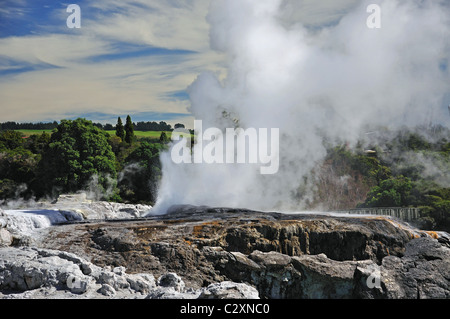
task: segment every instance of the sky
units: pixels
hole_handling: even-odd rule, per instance
[[[85,117],[96,122],[115,123],[117,116],[131,115],[134,121],[166,121],[172,124],[179,122],[188,124],[192,122],[189,97],[186,90],[202,72],[210,71],[222,78],[226,77],[226,58],[223,53],[211,49],[209,24],[207,20],[210,0],[81,0],[70,2],[43,0],[0,0],[0,121],[35,122]],[[284,4],[290,20],[303,22],[312,28],[337,22],[347,10],[356,4],[356,0],[327,0],[323,1],[301,0]],[[81,28],[68,28],[66,22],[71,12],[65,12],[70,3],[79,5],[81,12]]]
[[[191,103],[186,89],[205,71],[213,72],[220,79],[227,78],[227,55],[219,50],[215,50],[208,20],[211,0],[80,0],[68,2],[48,0],[0,0],[0,121],[33,122],[58,120],[65,118],[85,117],[97,122],[114,123],[118,116],[132,115],[133,121],[166,121],[172,124],[179,122],[189,125],[194,118],[190,111]],[[358,6],[359,0],[275,0],[281,3],[281,12],[287,24],[299,23],[311,30],[318,30],[338,24],[344,16]],[[71,12],[65,11],[71,2],[80,6],[81,12],[81,28],[68,28],[66,22]],[[240,9],[236,8],[236,15]]]

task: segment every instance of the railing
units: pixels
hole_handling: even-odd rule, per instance
[[[420,218],[420,212],[419,208],[413,208],[391,207],[381,208],[364,208],[356,209],[340,210],[336,212],[343,213],[351,214],[368,215],[382,215],[395,217],[402,220],[409,222],[414,221]]]

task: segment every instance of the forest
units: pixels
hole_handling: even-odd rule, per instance
[[[86,119],[61,120],[51,133],[44,132],[27,136],[16,129],[0,129],[0,204],[19,199],[29,200],[52,199],[63,193],[73,193],[83,190],[95,199],[122,202],[154,204],[161,173],[160,152],[168,148],[169,138],[163,130],[157,138],[137,138],[134,132],[136,126],[128,115],[124,125],[119,117],[115,126],[103,128]],[[450,153],[449,129],[440,126],[413,130],[405,129],[394,131],[379,128],[378,136],[361,139],[355,147],[350,147],[344,142],[336,144],[324,140],[327,156],[300,185],[294,196],[301,198],[305,192],[304,186],[313,184],[313,196],[306,201],[308,209],[336,210],[360,207],[419,207],[421,211],[421,224],[424,229],[450,230],[450,189],[449,185]]]
[[[413,130],[406,128],[394,131],[379,127],[376,136],[367,136],[359,141],[355,147],[350,149],[345,143],[338,145],[327,143],[327,155],[323,163],[316,168],[311,176],[312,182],[316,186],[313,198],[309,204],[311,209],[319,207],[329,210],[335,210],[352,208],[389,207],[419,207],[421,214],[421,220],[417,223],[424,229],[438,229],[450,231],[450,129],[441,126],[419,127]]]
[[[159,139],[143,138],[137,139],[134,133],[134,126],[129,115],[124,126],[119,118],[115,128],[117,134],[110,134],[90,121],[82,118],[75,120],[62,120],[51,133],[33,134],[28,137],[16,130],[0,130],[0,200],[6,201],[20,198],[27,199],[55,198],[62,193],[74,193],[81,190],[88,191],[93,198],[112,201],[150,203],[155,202],[156,184],[160,177],[159,152],[164,148],[169,140],[165,132],[161,132]]]

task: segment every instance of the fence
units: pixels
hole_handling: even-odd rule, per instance
[[[419,208],[412,208],[390,207],[385,208],[368,208],[356,209],[340,210],[336,212],[343,213],[351,214],[368,215],[385,215],[394,217],[408,222],[417,220],[420,216],[420,212]]]

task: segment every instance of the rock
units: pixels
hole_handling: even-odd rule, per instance
[[[143,216],[149,212],[153,206],[137,204],[138,205],[101,201],[88,200],[85,193],[79,193],[81,194],[60,195],[56,202],[52,205],[66,212],[72,212],[72,215],[76,215],[88,220],[91,219],[107,219],[130,218],[134,218]]]
[[[364,262],[359,262],[357,263],[354,275],[354,289],[353,293],[354,295],[364,299],[385,299],[385,292],[383,289],[383,287],[393,286],[394,283],[387,279],[385,275],[383,275],[383,283],[380,281],[382,280],[381,273],[381,268],[376,264],[371,261]],[[384,258],[386,259],[389,258],[399,259],[398,257],[394,256]]]
[[[274,299],[291,298],[297,294],[297,289],[293,287],[299,284],[301,277],[301,273],[294,268],[292,264],[292,257],[276,252],[266,252],[254,251],[249,256],[249,258],[257,263],[261,267],[258,269],[253,269],[250,273],[249,282],[256,286],[261,296],[269,297]]]
[[[107,271],[101,271],[101,272],[97,278],[97,282],[101,284],[107,284],[114,288],[116,290],[126,289],[130,288],[130,284],[128,281],[126,276],[119,275],[114,273],[115,272]]]
[[[181,278],[177,274],[173,273],[167,273],[159,278],[157,284],[158,282],[158,286],[163,287],[169,287],[174,289],[175,291],[180,292],[184,291],[185,285],[185,284]]]
[[[406,246],[405,256],[398,258],[384,258],[381,268],[381,281],[385,294],[387,298],[430,299],[450,299],[450,249],[444,245],[440,244],[436,239],[428,238],[418,238],[410,241]]]
[[[240,281],[246,279],[247,275],[252,271],[261,269],[261,266],[242,253],[238,252],[227,252],[220,247],[203,247],[202,252],[206,257],[209,260],[215,265],[215,267],[220,269],[221,273],[230,279]]]
[[[154,279],[153,275],[147,274],[131,274],[127,276],[127,280],[130,285],[130,288],[136,291],[144,294],[148,294],[152,289],[156,288],[155,277]]]
[[[84,275],[88,275],[91,274],[93,265],[82,258],[72,253],[67,252],[63,251],[58,251],[42,249],[38,250],[40,255],[44,257],[56,257],[73,263],[78,266]]]
[[[168,273],[158,279],[159,286],[156,285],[154,277],[150,274],[127,274],[125,267],[120,266],[111,269],[107,267],[103,268],[96,266],[73,254],[59,251],[24,247],[17,248],[9,247],[0,249],[0,296],[2,291],[9,292],[8,296],[15,296],[21,298],[41,298],[52,294],[57,298],[77,298],[81,297],[98,298],[102,297],[115,298],[145,298],[149,294],[166,298],[170,296],[175,297],[196,298],[200,292],[191,289],[185,290],[185,285],[181,277],[174,273]]]
[[[3,228],[7,227],[7,220],[5,215],[3,218],[3,215],[0,215],[0,229]],[[0,212],[1,213],[3,214],[3,212]]]
[[[67,286],[73,294],[81,294],[85,293],[88,289],[91,283],[91,279],[90,277],[71,275],[70,274],[66,281]]]
[[[227,281],[211,284],[207,287],[202,289],[200,295],[197,299],[259,299],[258,291],[255,288],[243,283],[238,283]]]
[[[65,218],[65,220],[69,222],[74,221],[81,221],[84,219],[82,214],[79,212],[75,210],[69,211],[59,209],[59,214]]]
[[[157,281],[157,287],[150,291],[146,298],[149,299],[197,299],[201,292],[197,290],[190,288],[186,289],[185,284],[181,277],[174,273],[166,273],[160,277]]]
[[[358,262],[354,261],[337,261],[330,259],[323,253],[318,255],[310,256],[306,255],[292,258],[294,268],[298,270],[301,274],[301,283],[294,288],[298,289],[293,297],[311,299],[340,299],[353,297],[354,281],[354,275]]]
[[[86,193],[82,192],[83,193],[71,194],[61,194],[56,201],[57,203],[62,204],[67,204],[65,205],[76,203],[83,203],[88,202]]]
[[[56,224],[68,221],[58,210],[50,209],[46,209],[44,210],[8,210],[4,212],[5,217],[1,218],[6,220],[6,227],[9,231],[15,235],[20,236],[33,236],[36,231],[44,229]]]
[[[9,231],[8,230],[4,228],[0,228],[0,247],[5,246],[10,246],[13,242],[13,238]]]
[[[109,251],[122,252],[130,251],[134,246],[137,242],[130,231],[126,229],[106,229],[98,228],[93,232],[92,239],[95,244],[97,244],[100,249]]]
[[[0,296],[3,291],[23,291],[15,296],[57,296],[62,293],[71,298],[222,298],[252,296],[267,298],[450,298],[449,275],[450,249],[448,245],[448,234],[440,232],[432,233],[437,239],[431,238],[430,234],[385,217],[360,217],[267,213],[235,209],[199,207],[190,206],[172,210],[170,214],[152,217],[145,220],[109,221],[55,227],[31,244],[37,247],[0,248]],[[67,283],[75,283],[80,282],[79,287],[69,287]]]
[[[41,254],[43,251],[25,247],[21,249],[11,248],[0,249],[0,289],[24,291],[39,288],[45,286],[67,287],[74,283],[80,283],[80,287],[77,285],[73,286],[74,289],[83,289],[86,278],[77,265],[65,259],[60,258],[48,251],[44,251],[45,253]],[[76,279],[71,281],[68,279]]]
[[[99,288],[98,292],[105,296],[110,297],[114,296],[116,293],[115,289],[111,286],[107,284],[102,284],[100,290]]]
[[[126,268],[122,266],[118,266],[118,267],[113,268],[112,272],[118,275],[120,275],[120,276],[125,274],[126,272]]]
[[[292,261],[290,256],[273,251],[269,252],[261,252],[257,250],[249,254],[249,258],[254,261],[271,270],[279,269],[284,268]]]
[[[151,291],[146,297],[146,299],[197,299],[200,293],[199,291],[194,290],[190,290],[183,292],[178,292],[173,288],[171,287],[167,288],[161,287],[157,287],[157,288]]]

